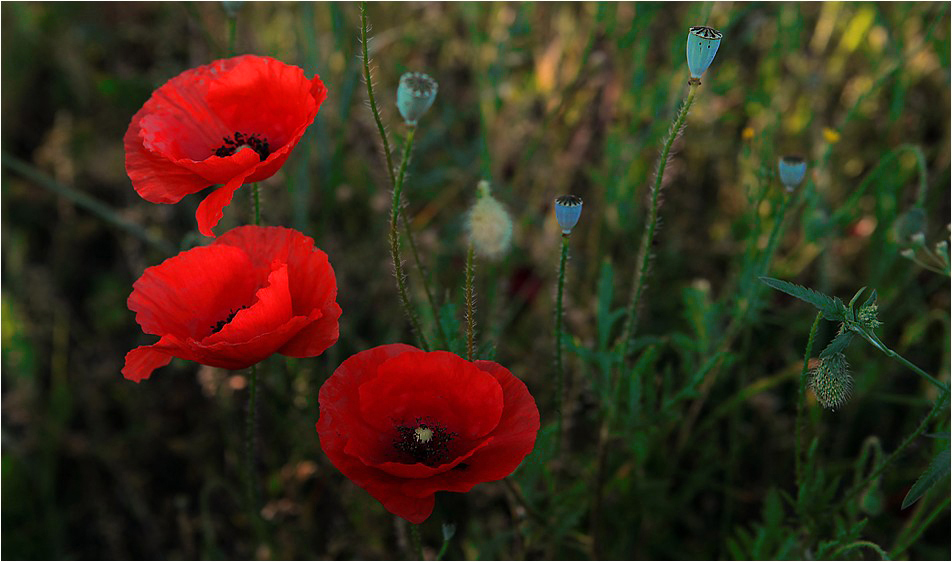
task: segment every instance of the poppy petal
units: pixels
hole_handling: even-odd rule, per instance
[[[318,318],[312,321],[277,351],[285,356],[301,358],[318,356],[339,340],[339,319],[342,313],[340,306],[335,302],[329,302],[318,314]]]
[[[246,308],[237,311],[233,319],[216,332],[209,335],[200,342],[204,345],[212,345],[223,341],[240,344],[251,340],[260,335],[272,332],[291,319],[291,298],[288,288],[288,264],[276,263],[269,276],[267,285],[256,291],[255,300]]]
[[[125,364],[121,371],[124,377],[137,383],[149,378],[155,369],[168,365],[173,356],[167,353],[155,349],[156,345],[142,346],[138,347],[128,352],[125,357]]]
[[[381,432],[393,431],[394,420],[413,420],[419,418],[431,418],[457,434],[464,440],[474,440],[487,434],[497,425],[503,410],[503,392],[497,380],[471,363],[450,352],[405,352],[385,362],[378,369],[378,377],[363,384],[359,390],[361,416],[366,422]]]
[[[294,315],[307,315],[316,309],[323,309],[328,302],[336,300],[337,292],[336,278],[326,253],[316,248],[313,239],[295,230],[282,227],[254,227],[246,226],[232,229],[218,239],[214,243],[239,247],[248,254],[256,269],[267,270],[274,259],[285,261],[289,264],[289,287],[294,305]]]
[[[216,237],[211,228],[217,225],[223,215],[223,208],[230,204],[235,191],[243,185],[246,176],[237,176],[221,187],[209,194],[200,204],[196,212],[196,217],[199,229],[204,236],[211,237]]]
[[[150,202],[171,204],[179,201],[185,196],[202,190],[209,186],[210,182],[186,169],[184,169],[163,156],[145,148],[139,135],[138,124],[145,107],[133,119],[123,139],[125,154],[125,166],[134,188],[140,196]]]
[[[251,303],[259,283],[255,276],[247,274],[253,270],[248,255],[238,248],[212,245],[194,248],[166,260],[159,265],[148,268],[134,284],[127,302],[129,309],[137,313],[136,320],[146,333],[158,335],[174,334],[183,340],[187,338],[200,339],[208,335],[216,324],[235,311]]]

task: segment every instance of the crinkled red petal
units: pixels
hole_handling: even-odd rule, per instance
[[[146,333],[158,335],[174,334],[183,340],[187,338],[200,339],[206,337],[219,322],[241,308],[252,303],[257,288],[264,280],[248,273],[254,270],[247,254],[239,248],[215,245],[194,248],[147,269],[135,283],[127,302],[129,309],[137,313],[136,320]]]
[[[391,432],[397,423],[409,424],[418,418],[431,419],[464,440],[475,440],[491,432],[498,422],[503,410],[503,392],[495,377],[478,369],[475,365],[447,351],[427,352],[405,352],[379,366],[377,377],[361,385],[359,390],[361,414],[367,423],[381,432]]]

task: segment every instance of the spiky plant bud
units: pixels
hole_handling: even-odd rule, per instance
[[[861,308],[858,313],[857,318],[858,322],[864,327],[870,330],[874,330],[883,324],[878,319],[878,305],[874,302]]]
[[[820,364],[810,372],[810,388],[814,393],[818,402],[825,408],[835,409],[848,401],[852,392],[853,380],[849,372],[849,367],[844,354],[836,353],[827,357],[820,359]]]
[[[492,196],[489,182],[482,180],[477,187],[477,200],[467,214],[467,229],[475,251],[481,256],[490,259],[495,259],[503,255],[508,249],[511,243],[513,226],[512,221],[506,209]]]

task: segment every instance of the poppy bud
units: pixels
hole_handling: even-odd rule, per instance
[[[425,73],[408,72],[401,76],[397,93],[397,106],[407,125],[415,126],[419,118],[426,113],[435,99],[438,89],[438,83]]]
[[[562,231],[563,235],[569,235],[579,220],[582,209],[583,202],[580,197],[573,195],[563,195],[555,198],[555,212],[557,221]]]
[[[711,64],[719,47],[723,34],[713,28],[704,26],[695,26],[690,28],[686,48],[687,60],[692,79],[699,79]]]
[[[491,195],[489,181],[481,180],[477,188],[477,201],[470,210],[467,217],[467,227],[472,244],[479,255],[492,259],[499,257],[509,248],[512,236],[512,221],[506,209]]]
[[[803,181],[807,167],[806,162],[803,157],[792,155],[788,155],[780,158],[778,162],[779,175],[781,181],[788,191],[791,192]]]
[[[846,403],[849,399],[852,391],[853,381],[848,369],[848,364],[845,357],[842,353],[836,353],[826,357],[821,357],[819,365],[811,372],[810,387],[820,404],[826,408],[834,409]]]

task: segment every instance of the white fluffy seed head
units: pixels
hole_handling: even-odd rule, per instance
[[[509,248],[511,244],[513,226],[512,221],[505,207],[492,196],[489,183],[483,179],[477,187],[477,200],[468,212],[467,219],[467,228],[470,239],[477,254],[487,259],[496,259],[502,256]]]

